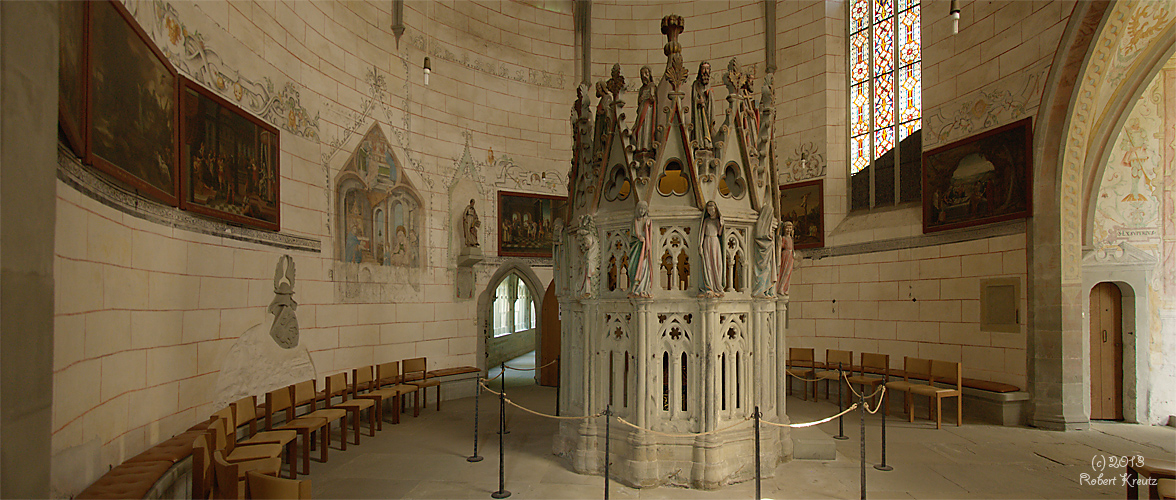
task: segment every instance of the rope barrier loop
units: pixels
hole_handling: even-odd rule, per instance
[[[553,360],[547,364],[542,366],[531,368],[518,368],[512,367],[508,365],[503,365],[505,368],[517,371],[533,371],[543,369],[556,364],[559,360]]]

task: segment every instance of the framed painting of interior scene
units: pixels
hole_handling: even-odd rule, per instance
[[[86,14],[89,2],[68,2],[59,2],[60,35],[59,52],[59,124],[67,143],[77,156],[85,158],[85,143],[84,139],[86,104],[85,96],[86,88]]]
[[[824,246],[823,193],[823,179],[808,181],[781,186],[780,201],[780,208],[781,226],[786,222],[792,222],[794,231],[794,249],[819,248]]]
[[[1022,120],[925,152],[923,158],[923,219],[924,233],[947,230],[1027,217],[1031,214],[1032,133],[1031,118]]]
[[[552,257],[553,223],[556,217],[564,217],[567,207],[566,197],[500,191],[498,201],[498,226],[499,230],[498,247],[498,255],[548,258]]]
[[[147,195],[173,205],[178,204],[177,115],[177,73],[121,4],[115,1],[89,2],[89,70],[87,152],[87,163]]]
[[[278,152],[279,136],[277,129],[245,112],[187,78],[183,78],[181,94],[181,157],[183,177],[182,208],[229,221],[270,230],[278,230],[280,226]]]

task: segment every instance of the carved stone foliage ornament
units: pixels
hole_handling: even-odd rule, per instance
[[[293,259],[288,255],[283,255],[278,261],[275,269],[274,286],[275,296],[266,310],[275,317],[270,329],[270,335],[277,344],[286,349],[297,347],[299,340],[299,329],[295,312],[297,304],[292,297],[294,293],[293,288],[295,280],[295,267]]]

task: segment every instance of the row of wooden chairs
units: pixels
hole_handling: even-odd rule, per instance
[[[789,375],[802,379],[804,388],[803,397],[806,401],[810,383],[815,400],[818,381],[826,380],[825,397],[829,398],[829,382],[836,381],[860,386],[863,391],[873,391],[884,383],[887,389],[904,393],[904,410],[912,423],[914,419],[912,395],[926,396],[935,402],[935,417],[937,428],[941,428],[942,418],[941,411],[943,398],[957,397],[956,425],[961,425],[962,407],[962,371],[960,363],[909,357],[904,357],[904,367],[901,380],[890,380],[889,355],[877,353],[861,353],[859,365],[853,365],[853,352],[849,351],[827,349],[825,362],[816,362],[813,348],[789,348],[789,357],[786,369]],[[792,394],[791,379],[786,381],[787,393]],[[927,418],[931,419],[931,406],[929,405]],[[841,380],[842,372],[847,373],[846,380]],[[940,387],[937,382],[950,387]]]
[[[436,387],[437,410],[441,410],[439,381],[427,377],[425,357],[351,369],[350,382],[346,371],[328,376],[323,391],[317,391],[317,380],[309,380],[266,392],[264,405],[258,406],[254,396],[244,397],[215,412],[207,433],[198,436],[193,446],[193,497],[203,499],[214,494],[216,498],[263,498],[267,492],[280,492],[280,498],[301,498],[303,493],[309,494],[309,482],[296,482],[300,454],[303,474],[309,474],[310,453],[317,444],[320,462],[328,461],[332,423],[339,422],[340,448],[344,452],[348,444],[348,426],[353,431],[354,445],[360,443],[362,414],[366,411],[369,436],[382,429],[385,401],[393,402],[392,422],[397,424],[408,394],[414,394],[414,416],[419,416],[420,393],[429,387]],[[278,479],[283,458],[289,466],[289,479]],[[264,430],[257,429],[264,418]]]

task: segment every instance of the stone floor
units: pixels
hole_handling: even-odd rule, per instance
[[[1079,482],[1084,474],[1097,478],[1101,471],[1092,469],[1092,459],[1136,455],[1173,460],[1176,455],[1176,428],[1115,423],[1095,423],[1089,431],[1064,433],[988,425],[965,420],[963,427],[948,425],[937,431],[933,422],[917,418],[913,424],[893,417],[887,420],[889,473],[873,469],[879,461],[879,415],[869,415],[866,420],[867,446],[866,484],[868,498],[1123,498],[1125,489],[1119,476],[1124,470],[1107,466],[1101,473],[1108,484],[1092,485]],[[347,451],[332,450],[329,463],[312,462],[310,478],[314,498],[456,498],[487,499],[498,487],[498,409],[495,399],[481,398],[479,453],[486,459],[475,464],[466,461],[473,447],[474,398],[444,402],[440,413],[432,405],[414,419],[409,412],[398,426],[388,424],[373,438],[365,433],[360,446],[349,446]],[[562,459],[551,454],[556,422],[507,407],[505,487],[518,499],[577,498],[603,498],[604,478],[573,473]],[[848,440],[838,441],[835,461],[795,460],[775,467],[773,477],[762,480],[763,498],[860,498],[859,417],[852,413],[843,421]],[[708,492],[676,488],[633,489],[611,482],[611,498],[754,498],[754,482],[749,481]],[[506,386],[510,399],[539,412],[554,413],[555,389],[536,386],[531,373],[507,370]],[[837,412],[835,403],[823,400],[816,402],[789,397],[788,408],[792,422],[816,420]],[[808,430],[830,436],[838,433],[836,420]],[[534,367],[533,358],[527,357],[510,362],[507,366]]]

